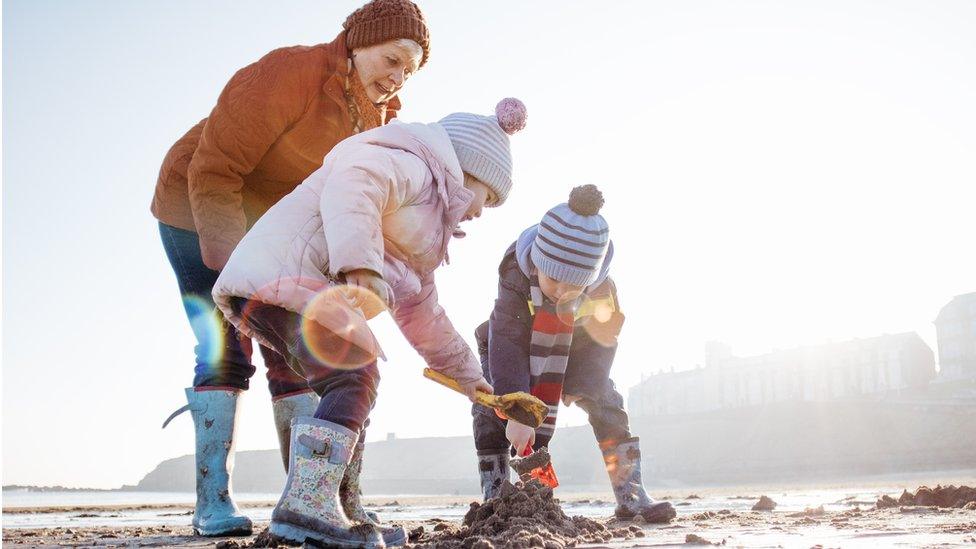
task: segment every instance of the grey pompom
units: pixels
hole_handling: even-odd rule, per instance
[[[571,191],[568,203],[571,210],[579,215],[590,216],[598,214],[601,208],[604,204],[604,199],[600,190],[593,183],[576,187]]]

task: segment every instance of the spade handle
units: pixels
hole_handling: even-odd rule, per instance
[[[424,376],[461,394],[465,394],[459,383],[452,378],[429,368],[425,368],[423,374]],[[498,408],[499,405],[495,397],[481,391],[476,391],[475,396],[477,402],[487,407],[494,408]]]

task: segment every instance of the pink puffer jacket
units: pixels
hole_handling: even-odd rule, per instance
[[[395,122],[342,140],[325,158],[323,165],[273,207],[248,232],[232,254],[212,293],[223,314],[246,335],[257,337],[230,307],[231,296],[252,298],[296,312],[340,334],[350,309],[342,303],[308,308],[310,301],[330,287],[337,273],[366,268],[382,274],[396,299],[392,316],[408,340],[432,368],[465,383],[482,377],[480,364],[438,304],[433,272],[445,260],[448,242],[474,196],[463,185],[463,174],[449,137],[439,125]],[[366,348],[375,340],[367,328],[347,338]]]

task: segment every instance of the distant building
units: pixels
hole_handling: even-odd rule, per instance
[[[705,367],[687,371],[652,375],[630,390],[628,406],[634,416],[692,413],[760,405],[786,401],[819,401],[870,396],[879,397],[898,393],[912,387],[924,387],[935,375],[934,351],[915,333],[911,332],[799,348],[748,357],[735,357],[728,346],[717,342],[707,342]]]
[[[976,292],[957,296],[941,309],[934,323],[936,327],[938,344],[940,370],[939,381],[976,380]]]

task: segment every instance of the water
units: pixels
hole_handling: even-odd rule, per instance
[[[2,501],[3,508],[2,521],[4,528],[47,528],[59,526],[135,526],[158,525],[189,525],[191,516],[181,514],[180,506],[192,510],[196,494],[188,492],[118,492],[98,491],[32,492],[24,490],[4,490]],[[9,513],[8,510],[27,507],[56,507],[60,506],[91,507],[91,509],[44,513]],[[238,495],[238,503],[246,503],[275,501],[280,494],[243,494]],[[146,505],[153,506],[168,505],[174,508],[152,509],[134,509],[130,507]],[[105,510],[115,506],[129,506],[120,510]],[[270,518],[270,505],[266,514]]]
[[[195,494],[190,492],[129,492],[95,491],[45,492],[33,492],[25,490],[3,490],[2,495],[3,507],[23,507],[78,506],[101,506],[155,504],[193,504],[195,500]],[[271,501],[277,499],[281,494],[235,494],[242,501]]]
[[[190,525],[191,517],[186,511],[192,510],[195,498],[194,493],[134,492],[47,492],[3,491],[2,528],[36,528],[106,526]],[[692,490],[672,494],[672,502],[681,515],[724,509],[735,511],[748,511],[762,493],[778,502],[777,511],[792,512],[822,505],[826,511],[843,511],[859,504],[863,507],[870,506],[883,493],[897,496],[902,490],[896,487],[791,490],[787,491],[749,489],[718,492],[714,489],[702,491],[700,499],[684,499]],[[431,518],[460,519],[468,509],[467,502],[476,499],[454,496],[391,496],[372,496],[373,501],[401,500],[404,504],[369,506],[387,520],[423,520]],[[593,517],[607,517],[614,511],[610,494],[582,494],[560,493],[566,514]],[[234,496],[245,513],[255,521],[268,521],[273,506],[280,493],[239,493]],[[16,508],[57,506],[91,507],[87,509],[41,513],[8,512]],[[734,499],[739,493],[748,499]],[[587,497],[589,501],[572,501]],[[119,510],[112,506],[125,506]],[[152,506],[141,509],[136,506]]]

